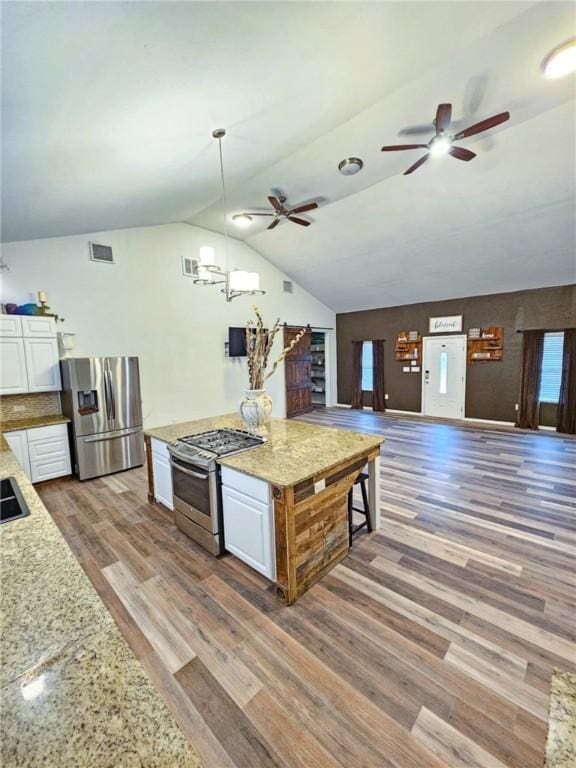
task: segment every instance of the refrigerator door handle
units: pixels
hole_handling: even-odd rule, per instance
[[[106,373],[108,380],[109,391],[110,403],[111,416],[112,420],[116,420],[116,405],[115,400],[114,389],[111,372],[109,368],[107,368]]]
[[[104,391],[106,403],[106,416],[108,421],[112,421],[113,417],[112,413],[111,390],[111,385],[109,371],[106,367],[103,372],[104,382]]]
[[[130,430],[124,430],[120,432],[116,432],[106,433],[102,435],[98,435],[90,437],[81,438],[84,443],[92,443],[105,441],[117,439],[123,437],[129,436],[137,433],[141,431],[141,427]]]

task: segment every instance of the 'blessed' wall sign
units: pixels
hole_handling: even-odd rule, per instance
[[[462,331],[463,317],[462,315],[454,315],[456,316],[434,317],[429,318],[429,333],[447,333],[460,332]]]

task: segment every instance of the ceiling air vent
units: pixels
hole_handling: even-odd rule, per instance
[[[293,292],[293,283],[294,282],[285,280],[284,282],[283,280],[283,292],[292,294]]]
[[[182,263],[183,275],[191,277],[197,277],[197,271],[198,261],[189,257],[185,255],[182,259]]]
[[[114,260],[112,248],[109,246],[93,242],[89,242],[90,252],[90,259],[93,261],[102,263],[113,264]]]

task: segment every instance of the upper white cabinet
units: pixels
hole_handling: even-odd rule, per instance
[[[22,316],[22,335],[25,337],[56,337],[56,330],[55,319],[51,317],[37,316]]]
[[[22,337],[22,316],[8,315],[0,314],[0,337]]]
[[[0,394],[4,395],[25,393],[28,392],[28,381],[24,345],[24,340],[21,338],[7,338],[0,338]]]
[[[38,316],[22,316],[0,315],[0,394],[4,395],[34,392],[60,391],[61,385],[58,348],[54,318]]]
[[[29,392],[57,391],[61,389],[58,348],[57,339],[53,338],[25,338],[24,343]]]

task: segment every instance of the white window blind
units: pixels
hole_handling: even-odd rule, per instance
[[[364,341],[362,348],[362,391],[373,391],[373,364],[372,341]]]
[[[544,344],[539,398],[540,402],[549,403],[558,403],[559,398],[562,369],[563,346],[564,336],[564,332],[551,332],[544,334]]]

